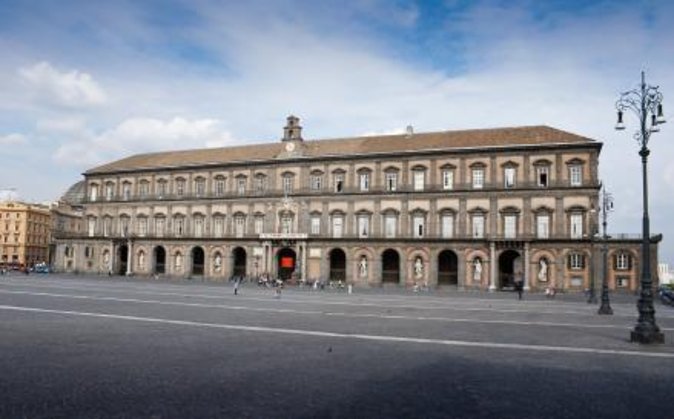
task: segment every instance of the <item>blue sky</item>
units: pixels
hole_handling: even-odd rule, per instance
[[[0,168],[0,189],[15,188],[19,198],[30,201],[56,200],[89,167],[136,152],[221,146],[278,140],[286,116],[291,113],[301,116],[306,138],[322,138],[402,131],[409,123],[418,131],[546,124],[603,141],[600,175],[615,195],[616,210],[608,222],[611,231],[639,233],[641,222],[641,197],[638,147],[629,132],[614,132],[615,104],[619,92],[636,87],[642,68],[651,82],[659,85],[665,96],[665,113],[670,121],[651,140],[650,177],[652,231],[665,233],[660,258],[674,264],[674,223],[667,216],[674,212],[674,101],[674,19],[674,5],[667,1],[401,1],[369,0],[339,1],[157,1],[0,1],[0,147],[4,161]]]

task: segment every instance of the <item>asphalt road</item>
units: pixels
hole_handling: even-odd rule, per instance
[[[656,320],[665,335],[665,345],[642,346],[628,342],[629,332],[636,320],[635,296],[619,296],[612,303],[614,316],[601,316],[578,295],[563,295],[553,300],[527,294],[521,302],[511,293],[421,293],[385,290],[358,290],[353,294],[286,289],[278,300],[272,291],[245,285],[236,297],[229,285],[198,282],[172,282],[117,278],[90,278],[55,275],[0,276],[0,418],[202,418],[231,417],[258,418],[674,418],[674,308],[656,305]]]

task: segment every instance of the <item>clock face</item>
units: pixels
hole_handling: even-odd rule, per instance
[[[285,147],[286,151],[290,152],[294,150],[296,144],[288,142]]]

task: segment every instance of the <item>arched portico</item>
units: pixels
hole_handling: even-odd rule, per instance
[[[437,284],[440,286],[445,285],[458,286],[458,258],[455,252],[448,250],[443,250],[438,254],[437,277]]]
[[[166,270],[166,252],[163,246],[156,246],[153,251],[153,272],[156,274],[164,274]]]
[[[197,246],[192,249],[191,254],[191,259],[192,263],[191,274],[194,275],[200,276],[204,274],[204,270],[205,256],[203,248]]]
[[[382,266],[382,283],[385,284],[385,283],[398,284],[400,283],[400,258],[399,254],[396,250],[392,249],[386,249],[382,254],[381,260]]]
[[[331,251],[329,255],[330,268],[329,275],[329,279],[332,281],[346,281],[346,255],[342,249],[336,248]]]

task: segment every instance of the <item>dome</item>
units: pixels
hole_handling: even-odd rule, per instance
[[[61,196],[60,201],[68,204],[72,206],[78,206],[82,205],[85,199],[85,181],[83,180],[76,183],[69,187],[67,191]]]

